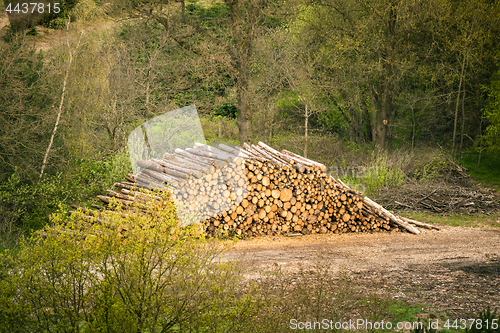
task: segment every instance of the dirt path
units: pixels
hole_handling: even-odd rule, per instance
[[[482,309],[488,304],[500,310],[500,229],[484,229],[457,227],[445,227],[440,231],[423,230],[419,235],[403,233],[346,234],[340,235],[311,235],[293,238],[283,237],[265,237],[237,242],[234,248],[229,254],[228,258],[236,258],[242,255],[251,258],[249,274],[254,276],[271,268],[278,263],[283,269],[292,273],[298,271],[301,265],[306,268],[319,263],[327,264],[335,271],[343,269],[350,273],[359,284],[360,288],[394,299],[400,299],[413,304],[426,304],[430,308],[423,311],[445,313],[463,317]]]

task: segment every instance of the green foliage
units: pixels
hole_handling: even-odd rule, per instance
[[[476,322],[475,322],[470,329],[469,326],[466,330],[467,333],[496,333],[500,332],[500,315],[497,315],[495,309],[492,314],[490,307],[488,306],[486,310],[481,311],[476,318]],[[493,328],[493,323],[496,323],[496,328]]]
[[[44,148],[48,143],[50,124],[54,118],[52,106],[54,102],[51,87],[48,83],[50,79],[44,68],[45,57],[40,53],[36,53],[31,44],[25,36],[14,35],[9,43],[0,40],[0,89],[0,121],[1,125],[0,130],[0,181],[5,181],[16,169],[24,177],[31,177],[36,174],[33,169],[39,169],[43,156]]]
[[[418,167],[414,175],[414,179],[418,180],[421,183],[425,184],[434,181],[439,177],[443,175],[447,171],[446,167],[448,166],[449,161],[446,155],[440,154],[434,157],[428,162]]]
[[[485,87],[485,89],[488,94],[488,103],[486,109],[486,116],[489,122],[489,124],[483,137],[483,139],[487,146],[490,152],[499,153],[500,151],[500,70],[498,70],[493,76],[492,80],[489,86]]]
[[[94,0],[79,0],[71,11],[70,15],[71,15],[72,19],[79,21],[90,22],[96,21],[102,19],[105,15],[104,9]]]
[[[453,226],[458,226],[479,228],[490,227],[496,228],[500,228],[500,224],[499,222],[500,216],[498,213],[489,215],[481,214],[436,214],[424,212],[406,213],[402,212],[401,214],[408,217],[418,221],[429,222],[435,224],[439,224]]]
[[[67,198],[71,196],[71,192],[63,185],[61,174],[46,177],[41,181],[33,183],[27,183],[23,181],[18,173],[14,173],[5,183],[0,184],[0,206],[3,212],[2,223],[10,218],[14,220],[16,225],[20,225],[30,228],[41,228],[45,223],[48,215],[57,209],[60,204],[66,203]]]
[[[240,284],[240,274],[234,262],[224,262],[220,260],[224,248],[220,243],[201,239],[198,225],[180,229],[172,202],[166,197],[160,202],[150,202],[143,213],[128,211],[126,215],[117,207],[115,211],[102,212],[99,218],[102,223],[94,223],[80,211],[68,216],[62,211],[53,216],[53,223],[22,242],[19,252],[15,257],[9,254],[0,257],[0,323],[0,331],[21,332],[143,332],[192,331],[202,332],[239,331],[250,323],[260,306],[256,298],[243,295],[238,291]]]
[[[127,150],[123,148],[118,151],[106,157],[91,159],[82,159],[75,161],[75,163],[65,175],[65,184],[72,193],[71,200],[78,202],[85,202],[108,189],[117,181],[124,179],[131,170],[130,162]]]
[[[66,27],[68,18],[64,17],[58,17],[56,18],[51,20],[46,24],[48,28],[55,29],[62,29]]]
[[[59,3],[60,13],[55,13],[53,12],[49,15],[44,15],[38,22],[38,24],[49,28],[56,29],[62,29],[66,27],[66,23],[71,16],[70,13],[75,6],[77,6],[80,0],[60,0]]]
[[[488,186],[492,185],[499,186],[500,184],[500,158],[497,153],[491,152],[484,152],[481,154],[480,163],[478,167],[479,153],[469,151],[464,154],[462,159],[460,163],[467,168],[469,174],[481,183],[482,186]]]
[[[207,142],[231,142],[239,144],[238,135],[238,129],[235,118],[233,119],[222,117],[221,118],[215,117],[202,117],[200,119],[205,137]],[[219,121],[221,125],[221,137],[218,136],[219,130]]]
[[[0,236],[0,240],[5,239],[0,244],[0,249],[7,247],[16,243],[15,238],[21,233],[31,229],[41,229],[47,222],[47,217],[62,205],[66,207],[74,203],[85,204],[92,200],[97,195],[112,187],[114,182],[124,179],[130,171],[130,163],[127,152],[123,149],[113,155],[96,160],[84,159],[76,161],[66,172],[53,175],[45,175],[42,180],[29,181],[22,174],[15,172],[4,182],[0,184]],[[7,242],[8,237],[12,238]]]
[[[336,170],[339,178],[340,178],[355,189],[370,194],[374,193],[385,187],[394,187],[402,185],[405,180],[405,176],[402,170],[403,166],[406,162],[403,158],[392,158],[386,153],[372,153],[371,160],[366,166],[349,165],[346,159],[340,169],[340,173]]]
[[[227,117],[232,119],[236,118],[237,114],[237,108],[235,104],[233,103],[224,103],[218,107],[214,114],[218,116]]]

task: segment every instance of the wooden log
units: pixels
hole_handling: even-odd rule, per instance
[[[229,163],[232,162],[233,158],[232,156],[225,152],[221,153],[216,152],[212,152],[197,148],[187,148],[185,151],[192,154],[207,158],[218,160]]]
[[[430,229],[440,230],[442,229],[438,227],[433,225],[422,222],[405,217],[401,216],[399,216],[400,218],[408,223],[414,224],[414,225],[425,228]]]
[[[402,227],[410,232],[415,234],[419,234],[421,232],[420,231],[408,223],[402,220],[384,208],[367,197],[364,197],[363,202],[367,205],[379,210],[381,214],[388,218],[393,222]]]
[[[190,168],[186,166],[180,166],[166,161],[154,159],[151,160],[156,163],[163,168],[160,169],[163,173],[175,175],[175,174],[171,172],[174,171],[177,173],[185,174],[184,178],[189,178],[189,176],[193,176],[197,178],[199,178],[206,172],[203,172],[197,168]]]
[[[286,202],[290,200],[293,196],[293,192],[292,190],[288,188],[283,188],[280,193],[280,197],[279,197],[282,202]]]
[[[149,176],[148,175],[141,172],[137,176],[136,174],[137,183],[140,187],[149,188],[149,189],[153,188],[158,189],[166,189],[166,187],[164,183]]]
[[[258,144],[258,146],[268,153],[271,156],[275,159],[280,163],[282,164],[291,166],[290,160],[287,160],[283,158],[283,154],[260,141]]]
[[[132,196],[126,195],[127,194],[122,194],[112,190],[106,190],[107,193],[113,197],[120,198],[118,199],[123,199],[129,201],[133,201],[136,199]]]
[[[251,147],[257,152],[259,153],[259,155],[265,159],[269,160],[277,165],[284,164],[277,159],[275,158],[262,148],[257,146],[252,145]]]
[[[177,178],[188,178],[191,176],[201,177],[201,173],[199,171],[177,166],[169,163],[165,161],[155,160],[157,159],[151,159],[150,161],[138,160],[137,163],[139,166],[145,169],[151,170],[159,174],[165,174],[165,175]]]
[[[97,198],[101,201],[108,204],[111,203],[111,202],[113,199],[126,205],[131,205],[134,203],[133,201],[125,200],[117,198],[114,198],[106,196],[98,195]]]
[[[180,156],[172,155],[168,157],[164,157],[164,161],[167,161],[172,164],[189,169],[199,171],[203,173],[210,173],[215,171],[215,167],[211,165],[203,163],[200,163],[200,161],[195,162],[182,157]]]
[[[195,161],[199,161],[206,164],[215,166],[215,167],[219,168],[226,167],[228,163],[226,162],[228,161],[223,161],[216,159],[210,158],[196,154],[192,154],[191,152],[182,150],[180,149],[176,149],[175,152],[176,154],[192,160]]]
[[[163,155],[163,160],[171,162],[176,161],[186,161],[191,164],[198,165],[205,168],[214,167],[210,160],[206,161],[203,160],[199,158],[195,155],[187,154],[179,155],[182,153],[186,153],[182,150],[177,151],[179,152],[173,154],[169,154],[167,153]]]
[[[287,155],[291,157],[298,162],[303,164],[307,166],[314,166],[318,167],[321,171],[326,171],[326,166],[320,163],[306,158],[296,154],[287,150],[283,149],[281,153]]]
[[[130,184],[125,182],[119,183],[117,182],[115,183],[114,184],[115,187],[124,188],[129,190],[135,188],[136,186],[135,182]]]
[[[231,163],[236,157],[238,157],[238,154],[232,153],[215,147],[200,143],[196,142],[195,144],[195,148],[201,149],[214,154],[220,155],[221,157],[225,156],[229,156],[231,160],[227,162]]]
[[[184,180],[181,178],[176,178],[171,174],[163,174],[150,169],[143,169],[140,174],[146,175],[158,181],[163,182],[170,184],[174,182],[180,182]],[[174,175],[178,173],[173,171]]]
[[[227,152],[236,156],[240,157],[244,159],[249,158],[251,158],[252,157],[239,147],[237,145],[235,148],[228,146],[224,144],[219,144],[218,147],[219,149]]]

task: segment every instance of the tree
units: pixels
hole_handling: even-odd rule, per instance
[[[317,85],[315,69],[317,62],[316,53],[313,47],[307,43],[301,45],[296,42],[288,46],[287,53],[288,56],[284,65],[285,78],[288,85],[288,89],[293,93],[292,97],[289,101],[297,109],[304,119],[304,145],[303,154],[306,158],[308,154],[308,149],[310,125],[309,126],[310,117],[317,113],[322,109],[319,103],[321,93],[321,89]]]
[[[482,0],[468,2],[443,0],[426,2],[417,2],[405,0],[371,0],[367,1],[347,0],[298,0],[295,4],[299,10],[294,20],[300,23],[301,34],[305,33],[310,40],[317,40],[322,44],[321,53],[323,58],[316,67],[317,77],[322,80],[334,108],[349,125],[351,140],[371,140],[378,149],[387,149],[392,137],[396,135],[402,120],[410,118],[405,114],[412,111],[405,106],[410,95],[420,96],[435,94],[429,121],[435,138],[452,139],[453,116],[459,109],[456,102],[451,107],[450,94],[456,97],[457,102],[465,89],[473,87],[477,91],[479,84],[473,79],[487,75],[488,61],[491,57],[491,48],[487,47],[495,44],[498,26],[498,5]]]
[[[57,111],[57,116],[53,131],[42,163],[40,175],[40,178],[42,178],[47,162],[47,159],[51,149],[57,130],[60,120],[63,109],[64,99],[66,95],[66,88],[70,71],[71,71],[71,67],[75,53],[78,49],[83,35],[83,31],[82,31],[78,40],[75,50],[72,50],[68,36],[66,36],[67,41],[68,53],[68,62],[63,82],[62,90],[59,105]],[[67,26],[67,33],[68,33],[70,21],[68,19]]]
[[[4,181],[16,171],[23,179],[35,180],[40,171],[40,167],[54,121],[52,106],[55,100],[50,83],[55,77],[44,68],[44,58],[42,54],[36,52],[25,37],[21,35],[15,35],[12,41],[7,43],[0,39],[0,110],[0,121],[2,125],[0,129],[0,181]]]
[[[257,32],[266,22],[266,17],[272,13],[271,3],[265,0],[226,0],[222,3],[216,2],[205,8],[195,2],[182,0],[177,2],[151,1],[116,1],[117,8],[120,12],[125,11],[134,17],[156,20],[164,27],[166,35],[173,40],[182,48],[192,53],[202,62],[212,62],[212,66],[201,69],[206,72],[216,64],[226,68],[236,90],[238,114],[237,119],[240,141],[241,143],[250,141],[252,133],[251,113],[249,95],[249,67],[251,58],[253,54]]]
[[[281,97],[281,94],[286,90],[287,84],[286,65],[290,50],[289,43],[289,36],[284,29],[276,28],[278,29],[270,29],[259,36],[256,43],[255,56],[252,60],[251,69],[251,90],[252,107],[259,111],[253,115],[263,123],[260,127],[263,131],[263,142],[268,143],[276,129],[278,124],[276,120],[277,104]]]
[[[494,75],[491,83],[486,89],[488,96],[488,103],[485,109],[486,113],[486,117],[488,120],[489,124],[486,129],[483,139],[487,143],[488,149],[492,152],[500,152],[500,69]]]

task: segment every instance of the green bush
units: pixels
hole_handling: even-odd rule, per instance
[[[36,229],[42,227],[45,223],[48,215],[56,210],[59,205],[65,202],[65,199],[72,194],[63,186],[61,174],[46,177],[38,182],[34,183],[23,182],[19,174],[15,173],[10,176],[6,183],[0,184],[0,210],[2,210],[2,223],[7,220],[7,216],[15,221],[15,225]]]
[[[337,175],[352,188],[370,194],[374,193],[385,187],[396,187],[402,185],[405,180],[405,175],[402,169],[407,160],[406,156],[399,154],[394,154],[392,157],[385,153],[380,153],[378,154],[372,154],[370,162],[365,166],[348,165],[346,160],[343,161],[341,170],[343,171]]]
[[[40,180],[33,182],[23,179],[22,175],[16,172],[10,176],[6,182],[0,184],[0,249],[13,246],[16,242],[14,236],[30,229],[41,229],[47,222],[47,217],[58,209],[59,205],[68,206],[74,203],[84,205],[106,190],[112,187],[114,182],[123,180],[131,170],[127,152],[123,149],[110,156],[94,160],[88,159],[81,159],[74,162],[65,173],[59,173],[55,175],[46,175]]]
[[[419,165],[415,171],[413,178],[423,184],[429,183],[445,175],[448,171],[448,165],[450,162],[446,156],[443,153],[433,156],[431,160],[423,163],[419,163]]]
[[[68,18],[66,17],[58,17],[49,21],[46,25],[48,27],[52,29],[62,29],[66,27]]]
[[[91,218],[79,212],[66,216],[62,211],[53,216],[53,223],[22,242],[18,255],[6,254],[0,258],[0,332],[161,332],[178,331],[201,332],[240,331],[245,325],[249,326],[253,316],[259,312],[260,305],[251,292],[246,296],[240,292],[241,276],[234,262],[220,261],[224,248],[219,242],[205,240],[200,234],[199,226],[180,228],[172,203],[166,200],[152,201],[140,212],[115,210],[111,212],[103,212],[97,217]]]
[[[89,22],[96,21],[102,19],[105,15],[103,8],[99,6],[97,2],[93,0],[79,0],[71,11],[70,14],[72,18],[78,21],[82,21]]]

